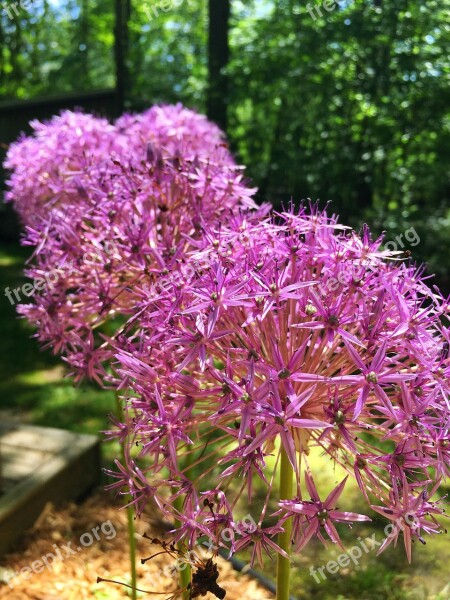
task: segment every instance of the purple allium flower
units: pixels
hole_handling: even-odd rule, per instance
[[[315,535],[324,543],[326,543],[322,535],[322,529],[326,532],[332,541],[344,549],[338,533],[333,523],[370,521],[369,517],[355,513],[339,511],[335,509],[336,504],[344,489],[348,476],[331,492],[322,503],[312,477],[310,473],[306,472],[305,477],[307,490],[311,497],[310,501],[292,500],[282,500],[280,503],[281,509],[280,513],[284,513],[284,518],[292,517],[296,518],[300,515],[300,523],[306,527],[304,531],[298,535],[296,551],[300,552],[310,539]]]
[[[77,112],[65,111],[45,124],[35,120],[30,123],[35,135],[27,137],[23,136],[9,147],[4,167],[12,172],[8,182],[10,189],[5,196],[6,200],[14,203],[14,207],[24,222],[28,224],[37,223],[40,229],[44,225],[42,219],[55,206],[64,206],[68,204],[76,204],[85,194],[81,181],[84,171],[92,167],[96,168],[96,163],[107,163],[114,147],[115,129],[107,120]]]
[[[65,111],[44,124],[36,120],[30,123],[35,135],[21,138],[10,146],[4,166],[12,172],[8,182],[10,189],[6,194],[6,200],[11,201],[25,223],[40,223],[57,206],[65,213],[87,200],[87,186],[92,185],[92,174],[108,177],[112,159],[135,166],[145,160],[149,163],[158,163],[161,167],[164,160],[171,160],[180,170],[187,160],[197,163],[198,171],[202,171],[202,160],[235,166],[234,162],[226,147],[223,131],[204,117],[179,105],[174,106],[168,105],[156,106],[139,115],[124,115],[112,125],[105,119],[78,112]],[[228,179],[224,179],[225,189],[228,185]],[[193,176],[198,178],[198,173],[194,172]],[[220,185],[218,178],[216,185]]]
[[[217,548],[227,546],[231,552],[253,545],[253,560],[271,552],[286,553],[273,539],[292,521],[292,542],[300,551],[313,537],[341,544],[336,524],[368,520],[367,516],[343,511],[337,506],[346,478],[321,501],[307,459],[312,447],[353,476],[367,505],[400,525],[382,550],[402,533],[409,560],[412,538],[439,531],[440,504],[430,500],[449,471],[450,410],[449,301],[427,286],[422,269],[404,261],[402,253],[381,250],[382,238],[373,241],[366,225],[360,235],[313,206],[266,217],[267,208],[258,208],[217,127],[180,106],[152,108],[142,115],[121,117],[114,125],[80,113],[65,113],[47,124],[34,123],[36,135],[12,145],[5,165],[12,170],[9,194],[26,228],[24,243],[35,249],[26,274],[36,281],[33,302],[19,307],[19,312],[38,326],[39,341],[63,355],[77,379],[85,376],[122,391],[127,415],[106,434],[121,440],[125,457],[110,474],[115,480],[109,488],[130,496],[139,515],[153,501],[163,514],[180,524],[173,529],[174,541],[184,541],[190,549],[208,537]],[[294,494],[279,501],[275,483],[283,455],[293,472]],[[256,526],[249,530],[239,527],[239,514],[247,501]]]
[[[12,170],[7,197],[13,202],[26,227],[23,243],[34,248],[26,273],[35,283],[32,302],[19,306],[19,313],[38,326],[38,338],[46,346],[63,355],[78,380],[86,376],[104,384],[110,382],[107,366],[111,358],[111,343],[128,317],[136,315],[136,308],[161,276],[177,270],[191,246],[200,235],[202,224],[210,219],[225,219],[232,210],[256,208],[252,199],[254,191],[243,183],[242,171],[224,145],[222,131],[201,116],[178,105],[155,107],[140,116],[124,116],[114,126],[89,115],[66,112],[46,124],[34,123],[35,136],[23,139],[11,147],[5,165]]]
[[[190,546],[207,533],[218,547],[223,544],[219,522],[237,523],[244,491],[261,538],[236,533],[229,545],[230,551],[255,543],[253,559],[277,547],[273,538],[289,517],[294,522],[292,543],[300,550],[314,537],[341,544],[336,524],[364,521],[369,517],[343,511],[337,506],[346,478],[321,501],[308,468],[307,456],[314,446],[322,451],[324,459],[340,465],[355,479],[366,502],[386,515],[399,514],[408,493],[407,507],[417,511],[421,532],[435,533],[440,506],[427,500],[448,470],[449,407],[448,405],[450,361],[443,353],[449,333],[444,321],[450,306],[436,291],[428,288],[415,266],[380,248],[382,240],[372,241],[366,227],[361,237],[314,207],[278,214],[274,220],[235,212],[232,219],[203,225],[199,237],[185,236],[191,247],[184,262],[174,264],[171,278],[159,273],[162,284],[150,293],[143,286],[138,319],[131,318],[115,348],[130,425],[127,462],[140,465],[149,482],[158,481],[154,499],[167,517],[181,518],[172,502],[174,486],[184,499],[183,526],[174,534]],[[276,478],[282,447],[294,470],[294,497],[280,501],[277,524],[265,517],[269,508],[277,506]],[[219,491],[224,495],[217,524],[200,500]],[[253,501],[263,487],[265,502]],[[167,431],[166,415],[171,414],[171,432]],[[410,532],[403,529],[408,553]]]
[[[279,524],[273,526],[264,528],[260,527],[253,529],[247,533],[241,530],[240,532],[241,536],[234,546],[234,551],[237,552],[248,546],[252,547],[252,553],[250,563],[253,567],[256,557],[262,569],[264,567],[263,560],[264,553],[271,558],[271,549],[288,559],[287,553],[276,544],[273,539],[276,535],[283,531],[283,527]]]
[[[409,562],[411,562],[412,554],[412,548],[411,543],[416,539],[425,544],[422,533],[439,533],[443,531],[442,527],[435,517],[443,514],[443,508],[439,506],[439,501],[430,500],[439,487],[437,482],[429,492],[425,490],[418,494],[414,494],[410,484],[406,482],[406,477],[402,476],[399,481],[395,483],[391,493],[391,500],[389,507],[372,506],[373,509],[392,521],[392,528],[379,549],[378,554],[384,551],[393,541],[396,546],[400,532],[402,532],[404,544]]]
[[[127,149],[123,153],[138,158],[142,158],[148,150],[156,153],[161,150],[161,154],[174,157],[181,156],[192,159],[200,155],[205,157],[218,152],[218,147],[223,147],[223,156],[233,163],[230,155],[226,150],[225,136],[218,126],[208,120],[205,116],[188,109],[179,103],[175,105],[168,105],[154,106],[140,114],[125,114],[115,122],[115,128],[120,137],[119,145]]]

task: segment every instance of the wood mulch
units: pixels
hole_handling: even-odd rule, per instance
[[[129,563],[127,543],[127,523],[126,512],[120,509],[116,501],[99,490],[81,504],[70,503],[56,510],[51,504],[47,505],[34,527],[28,532],[21,546],[12,553],[0,559],[0,600],[82,600],[86,599],[113,600],[129,597],[125,587],[109,583],[96,583],[97,577],[128,582],[129,574]],[[140,598],[157,598],[164,600],[178,587],[178,574],[169,569],[174,560],[166,555],[159,555],[141,566],[140,559],[155,553],[159,549],[142,537],[143,532],[155,537],[163,535],[160,525],[148,515],[137,521],[138,539],[137,558],[138,588],[167,593],[167,596],[140,594]],[[234,571],[229,563],[219,558],[218,563],[220,574],[218,584],[226,590],[226,600],[273,600],[273,595],[247,576]],[[48,556],[46,568],[43,559],[51,553],[55,558]],[[215,596],[208,594],[204,600],[213,600]]]

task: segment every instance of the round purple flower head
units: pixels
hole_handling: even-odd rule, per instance
[[[83,173],[97,163],[108,163],[116,145],[115,127],[106,120],[79,112],[63,111],[60,116],[55,116],[49,122],[32,121],[33,136],[21,136],[18,141],[10,145],[4,165],[11,173],[7,183],[10,189],[5,193],[5,199],[12,202],[22,221],[26,224],[34,224],[40,227],[51,210],[56,206],[65,206],[78,203],[77,182],[83,177]]]
[[[299,552],[314,537],[341,545],[339,524],[370,520],[368,516],[342,511],[338,506],[348,476],[354,478],[367,505],[396,523],[381,550],[402,535],[410,559],[411,541],[442,530],[436,517],[443,510],[433,496],[449,469],[450,449],[448,300],[426,285],[421,270],[399,257],[399,253],[382,250],[382,239],[372,240],[366,226],[360,236],[314,206],[259,219],[236,213],[228,222],[202,226],[202,235],[192,242],[188,262],[173,266],[177,273],[159,273],[148,289],[143,288],[138,320],[131,318],[116,346],[127,417],[117,433],[125,446],[126,460],[113,475],[111,487],[131,494],[139,514],[148,503],[155,503],[165,515],[180,524],[173,530],[174,540],[184,540],[190,549],[206,537],[234,552],[251,545],[253,560],[273,551],[285,554],[273,537],[291,524],[293,545]],[[342,466],[348,475],[325,497],[318,495],[313,464],[307,457],[314,448],[322,452],[322,459]],[[292,493],[280,499],[275,483],[280,466],[292,474]],[[245,502],[253,520],[250,527],[239,520]]]
[[[19,312],[38,328],[38,338],[44,345],[63,355],[77,379],[87,376],[101,384],[111,381],[106,375],[111,357],[111,341],[128,317],[135,315],[137,306],[142,300],[141,281],[149,285],[159,273],[169,271],[182,260],[192,241],[199,237],[202,221],[226,219],[233,210],[255,209],[252,190],[243,179],[243,169],[235,163],[224,143],[222,132],[205,118],[178,105],[155,107],[140,116],[123,116],[115,126],[89,115],[66,112],[46,124],[34,123],[35,136],[23,139],[10,148],[6,166],[13,170],[9,182],[8,199],[13,202],[25,225],[23,244],[35,249],[25,274],[33,280],[33,292],[28,304],[19,305]]]

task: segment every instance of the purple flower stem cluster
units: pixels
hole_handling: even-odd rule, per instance
[[[380,551],[402,536],[409,561],[413,541],[424,542],[424,535],[441,532],[442,500],[434,496],[450,469],[449,300],[428,284],[422,270],[399,253],[381,249],[382,237],[373,240],[366,226],[359,235],[313,204],[271,215],[256,205],[217,128],[196,114],[179,107],[157,107],[139,116],[125,116],[113,125],[86,115],[67,113],[46,125],[35,124],[36,136],[20,140],[10,151],[6,164],[12,171],[8,199],[13,201],[26,227],[24,243],[35,248],[28,272],[33,277],[69,260],[73,265],[87,251],[113,245],[115,251],[101,258],[94,268],[81,266],[19,311],[38,327],[39,340],[64,356],[77,378],[87,376],[121,392],[126,415],[107,435],[123,444],[125,458],[117,463],[110,488],[129,496],[139,516],[150,504],[175,524],[172,537],[190,550],[207,538],[232,553],[251,547],[252,563],[274,553],[287,561],[291,545],[299,553],[314,538],[342,546],[338,526],[370,520],[368,516],[344,511],[338,505],[348,477],[354,478],[368,508],[396,522],[396,535],[387,538]],[[339,465],[348,473],[325,498],[316,489],[310,451],[319,448],[323,462]],[[246,532],[236,525],[245,502],[258,526]],[[293,492],[280,498],[278,484],[280,470],[283,489]],[[225,529],[236,532],[225,542],[221,534]]]
[[[292,524],[292,542],[299,553],[314,536],[341,545],[336,524],[368,521],[369,517],[339,510],[338,503],[347,477],[325,498],[319,497],[307,457],[314,446],[323,452],[322,460],[338,464],[356,480],[362,496],[372,509],[399,523],[409,560],[412,540],[443,530],[436,517],[443,512],[441,502],[433,498],[440,482],[449,473],[449,358],[448,301],[426,285],[421,270],[380,249],[381,239],[372,242],[367,227],[360,236],[314,206],[258,219],[240,211],[228,223],[218,222],[205,226],[201,240],[191,239],[190,259],[199,267],[188,280],[172,278],[160,294],[143,296],[139,321],[130,320],[116,351],[122,388],[127,390],[128,425],[119,431],[127,443],[127,460],[114,475],[117,489],[130,488],[139,514],[150,501],[156,503],[167,518],[177,518],[182,524],[173,532],[176,539],[185,539],[189,547],[205,535],[219,545],[221,528],[233,526],[241,495],[257,512],[258,531],[243,537],[240,531],[228,546],[231,553],[251,545],[254,559],[272,551],[286,553],[273,539],[288,521]],[[278,493],[273,480],[284,452],[293,474],[294,496],[279,502],[276,514],[266,514]],[[352,283],[321,294],[329,277],[340,281],[339,273],[348,268],[359,275]],[[261,486],[266,488],[265,503],[252,502]],[[174,499],[183,496],[183,514],[174,511]],[[204,503],[205,498],[215,506],[214,516]],[[275,470],[268,465],[268,458],[274,456]],[[190,456],[190,468],[184,468],[186,456]],[[396,539],[390,538],[380,550]]]
[[[18,306],[19,313],[38,326],[38,340],[62,355],[71,367],[77,380],[87,376],[102,385],[107,383],[112,354],[111,336],[115,335],[128,317],[138,319],[140,301],[139,284],[150,285],[160,272],[169,272],[175,264],[183,260],[187,245],[186,236],[199,237],[203,220],[221,219],[236,207],[255,207],[252,198],[253,190],[245,186],[241,167],[236,165],[224,142],[221,130],[201,116],[178,105],[155,107],[140,116],[124,115],[114,125],[89,115],[67,112],[45,124],[34,122],[35,135],[21,139],[10,147],[5,165],[11,172],[6,200],[13,202],[25,228],[23,244],[35,249],[25,274],[34,281],[52,281],[51,285],[35,286],[32,302]]]

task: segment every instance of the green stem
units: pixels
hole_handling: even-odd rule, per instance
[[[131,505],[127,507],[128,537],[129,554],[131,573],[131,594],[132,600],[137,600],[137,582],[136,559],[136,542],[135,519],[135,514],[133,506]],[[118,395],[116,395],[116,411],[118,420],[122,422],[124,414],[122,408]],[[119,444],[121,453],[122,462],[125,467],[126,461],[125,450],[123,444]],[[133,499],[128,494],[125,498],[127,503]]]
[[[127,507],[128,527],[129,549],[129,554],[131,570],[132,600],[137,600],[137,583],[136,560],[136,541],[135,532],[134,511],[133,506]]]
[[[277,561],[277,583],[276,600],[289,600],[290,578],[290,573],[291,569],[290,558],[286,558],[278,554]],[[282,446],[281,450],[280,473],[280,499],[292,499],[293,487],[293,468],[289,460],[285,450]],[[284,532],[280,533],[278,537],[278,546],[285,551],[289,557],[291,546],[292,522],[290,518],[284,522]]]
[[[190,600],[191,596],[190,586],[192,574],[192,569],[189,563],[184,563],[184,568],[180,572],[180,587],[185,591],[182,596],[182,600]],[[193,454],[189,452],[184,455],[183,466],[184,475],[188,477],[189,468],[193,461]],[[180,514],[183,510],[183,500],[182,496],[178,496],[175,500],[174,507]],[[180,552],[184,552],[185,548],[182,542],[180,542],[177,547]],[[177,519],[175,524],[177,528],[182,525]]]
[[[180,572],[180,585],[181,589],[185,590],[182,596],[183,600],[190,600],[190,589],[187,589],[191,582],[191,567],[189,563],[184,563],[183,566],[184,567]],[[174,507],[177,511],[181,513],[183,509],[183,498],[179,495],[174,502]],[[183,542],[179,542],[177,546],[180,552],[184,552],[185,550]],[[174,526],[179,527],[181,524],[177,519]]]

